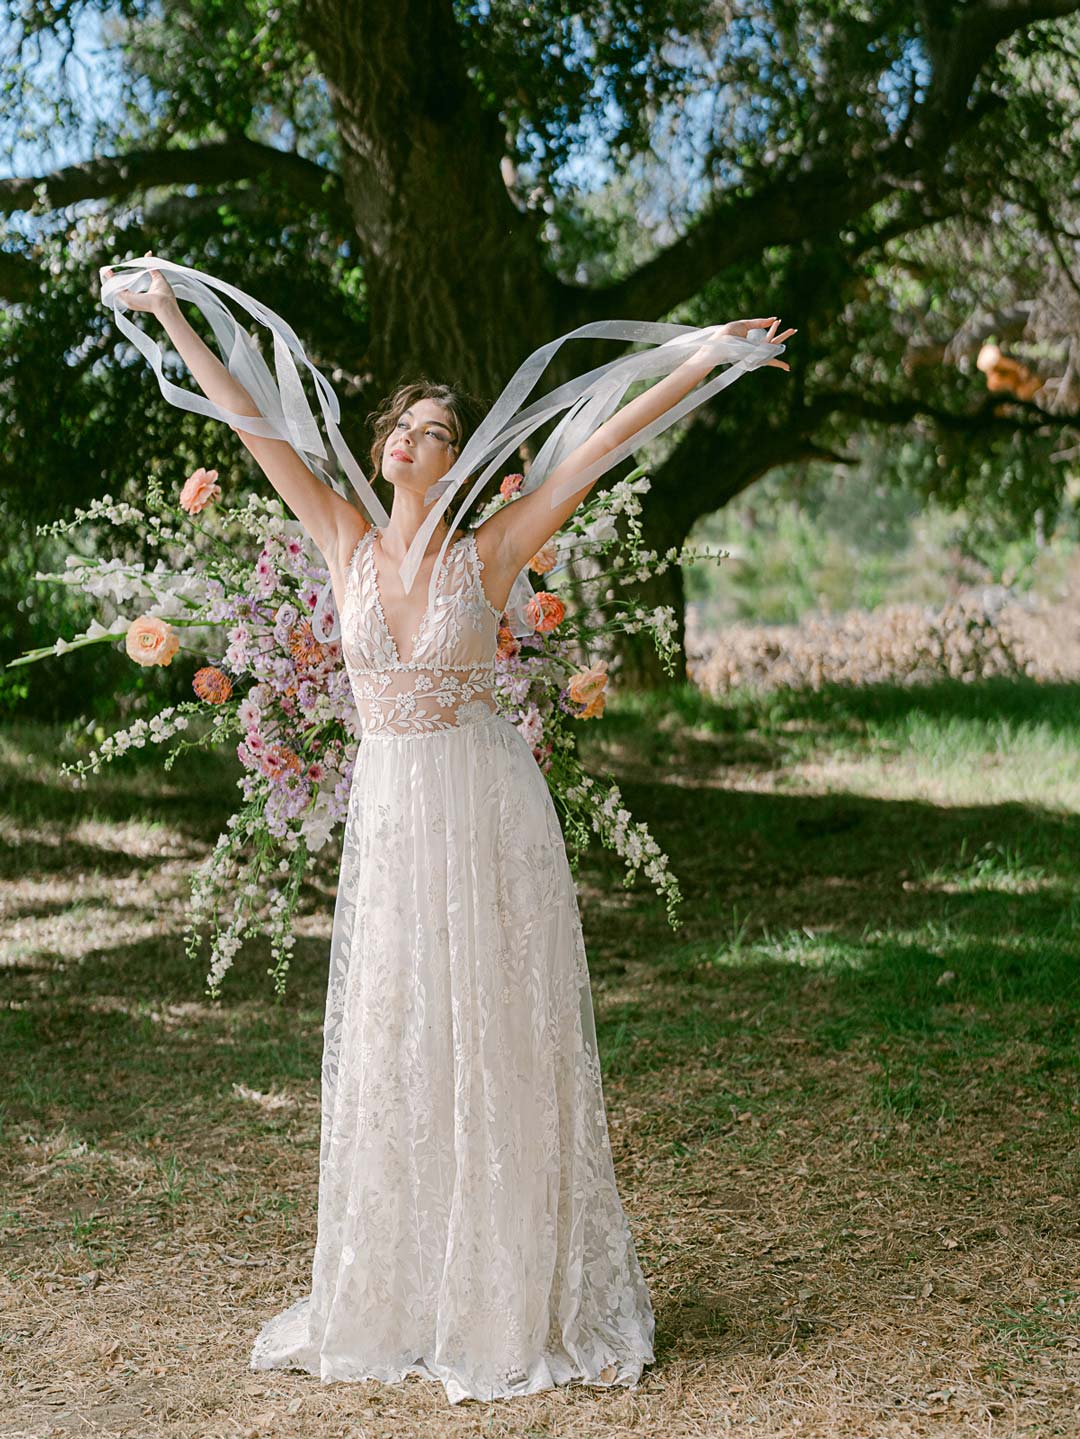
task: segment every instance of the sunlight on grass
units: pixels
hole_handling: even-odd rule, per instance
[[[1052,722],[1038,717],[1036,697],[1032,697],[1033,714],[1004,715],[982,712],[969,715],[943,714],[934,707],[922,708],[916,691],[906,711],[880,719],[868,716],[859,748],[846,755],[841,747],[831,746],[828,759],[815,758],[810,768],[815,785],[886,798],[926,799],[938,804],[1021,802],[1065,813],[1080,813],[1080,714],[1075,711],[1064,726],[1059,715]],[[792,775],[798,780],[798,765]]]
[[[740,1393],[755,1392],[823,1356],[861,1394],[869,1341],[911,1390],[960,1386],[1001,1413],[1023,1392],[1045,1417],[1060,1390],[1077,1318],[1075,1213],[1080,1191],[1080,686],[944,686],[705,698],[688,686],[669,697],[618,697],[605,724],[580,734],[584,760],[613,770],[631,810],[649,823],[683,888],[682,928],[673,932],[648,885],[623,890],[619,863],[597,845],[583,860],[580,885],[613,1158],[658,1316],[658,1352],[671,1386],[686,1394],[703,1368],[739,1374]],[[274,1005],[259,944],[242,953],[221,1002],[204,999],[202,965],[186,959],[181,937],[187,871],[212,844],[235,798],[228,765],[203,762],[167,779],[144,761],[71,792],[55,780],[56,734],[27,727],[0,737],[6,827],[0,835],[0,935],[9,999],[0,1016],[5,1271],[14,1294],[16,1358],[32,1377],[41,1337],[18,1317],[48,1299],[52,1346],[74,1376],[120,1375],[119,1389],[137,1382],[147,1353],[155,1386],[179,1403],[192,1365],[228,1364],[229,1405],[275,1403],[273,1433],[285,1404],[333,1402],[294,1376],[246,1376],[246,1348],[261,1319],[304,1290],[316,1231],[322,1019],[335,876],[321,871],[304,891],[287,1007]],[[649,1410],[603,1417],[583,1402],[559,1412],[567,1434],[671,1429]],[[409,1390],[399,1400],[414,1432],[444,1433]],[[177,1326],[205,1336],[203,1354],[174,1353]],[[932,1380],[922,1373],[925,1353],[944,1355]],[[300,1416],[328,1432],[330,1409]]]
[[[1070,747],[1060,744],[1042,750],[1031,733],[1022,733],[1010,753],[980,749],[972,732],[964,734],[962,743],[932,744],[929,727],[912,724],[910,735],[888,736],[889,757],[871,756],[861,760],[842,759],[809,765],[806,774],[816,788],[844,788],[854,794],[892,798],[922,799],[943,805],[1016,802],[1035,805],[1062,813],[1076,813],[1080,808],[1080,763]],[[1051,789],[1047,783],[1050,771],[1056,775]],[[800,773],[797,767],[792,772],[797,783]]]

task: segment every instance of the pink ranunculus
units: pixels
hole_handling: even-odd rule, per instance
[[[219,472],[215,469],[209,470],[199,466],[186,480],[182,488],[179,499],[180,507],[190,514],[198,514],[211,503],[221,498],[221,487],[215,483]]]
[[[237,711],[237,718],[242,727],[248,730],[257,724],[260,714],[259,708],[250,693],[241,701]]]
[[[543,720],[536,706],[531,704],[526,712],[518,723],[518,730],[532,749],[541,743],[543,736]]]
[[[519,473],[512,473],[504,476],[500,486],[500,494],[505,498],[509,498],[520,490],[524,482],[524,476]]]

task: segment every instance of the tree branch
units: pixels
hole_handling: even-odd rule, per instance
[[[942,429],[969,434],[981,434],[994,432],[1035,434],[1049,426],[1080,428],[1080,411],[1069,414],[1053,414],[1032,402],[1001,394],[991,395],[976,408],[962,413],[944,410],[918,397],[895,397],[883,398],[841,391],[816,393],[804,408],[799,428],[809,434],[832,414],[841,413],[888,424],[904,424],[919,418],[930,420]],[[999,413],[1004,406],[1022,412],[1016,419]]]
[[[933,78],[919,117],[921,143],[938,144],[940,127],[951,129],[967,107],[972,88],[984,63],[1000,42],[1018,30],[1040,21],[1064,17],[1080,10],[1080,0],[984,0],[961,9],[944,10],[939,0],[921,0],[919,7],[928,52],[932,61]]]
[[[783,425],[752,426],[734,435],[707,407],[696,416],[672,453],[653,473],[653,484],[643,501],[644,517],[650,533],[657,532],[665,544],[682,543],[699,517],[720,509],[777,466],[809,460],[852,465],[860,456],[839,453],[814,438],[815,431],[833,414],[846,413],[865,421],[902,425],[923,417],[942,428],[972,435],[1036,433],[1048,426],[1080,428],[1080,413],[1053,416],[1032,403],[997,394],[971,412],[945,411],[916,397],[882,398],[839,391],[818,393],[805,405],[792,409]],[[1023,419],[1000,412],[1005,407],[1022,411]],[[699,481],[708,476],[708,490]]]
[[[0,180],[0,215],[28,209],[37,204],[53,209],[96,198],[122,199],[148,188],[173,185],[214,185],[269,175],[307,205],[327,212],[351,230],[352,224],[339,176],[294,153],[278,150],[241,136],[192,149],[152,149],[93,159],[38,177],[17,177]]]
[[[751,195],[724,200],[697,221],[686,235],[616,284],[584,290],[563,286],[564,303],[574,324],[618,314],[652,318],[663,315],[725,269],[758,258],[767,246],[796,243],[822,233],[832,236],[846,222],[888,192],[888,181],[872,173],[856,176],[830,158],[808,173],[780,176]]]
[[[819,157],[805,173],[781,175],[751,195],[723,199],[676,242],[615,285],[587,290],[563,286],[563,315],[573,323],[629,313],[646,319],[663,315],[726,268],[760,257],[764,247],[833,235],[886,195],[911,183],[907,177],[931,160],[931,171],[940,167],[957,139],[1000,102],[992,95],[968,109],[968,97],[979,71],[998,44],[1016,30],[1035,22],[1080,12],[1080,0],[987,0],[943,22],[936,8],[940,0],[924,0],[920,7],[935,72],[926,100],[919,110],[918,137],[901,134],[871,154],[860,169],[831,155]],[[928,221],[922,217],[912,223],[913,230]],[[918,186],[925,189],[927,176],[923,173]]]

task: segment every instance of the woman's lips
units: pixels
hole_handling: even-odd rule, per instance
[[[409,463],[412,463],[412,457],[399,449],[396,449],[391,452],[391,457],[402,460]]]

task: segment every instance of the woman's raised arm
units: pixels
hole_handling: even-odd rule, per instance
[[[357,538],[369,527],[361,512],[313,473],[287,441],[254,435],[230,426],[240,437],[278,494],[309,534],[332,571],[339,574]],[[130,308],[155,314],[207,399],[237,415],[259,416],[260,410],[251,396],[195,331],[182,314],[175,293],[160,270],[150,268],[151,286],[147,291],[118,290],[117,296]]]
[[[706,340],[686,361],[615,412],[545,476],[544,484],[498,510],[481,526],[489,552],[496,556],[495,568],[513,576],[555,534],[584,499],[599,475],[575,490],[571,484],[565,497],[552,505],[550,494],[615,450],[668,411],[698,386],[715,369],[722,348],[715,343],[730,335],[745,340],[751,330],[767,328],[764,342],[781,346],[797,330],[789,328],[777,335],[778,316],[734,321],[705,330]],[[766,361],[765,365],[790,370],[788,364],[778,358]]]

